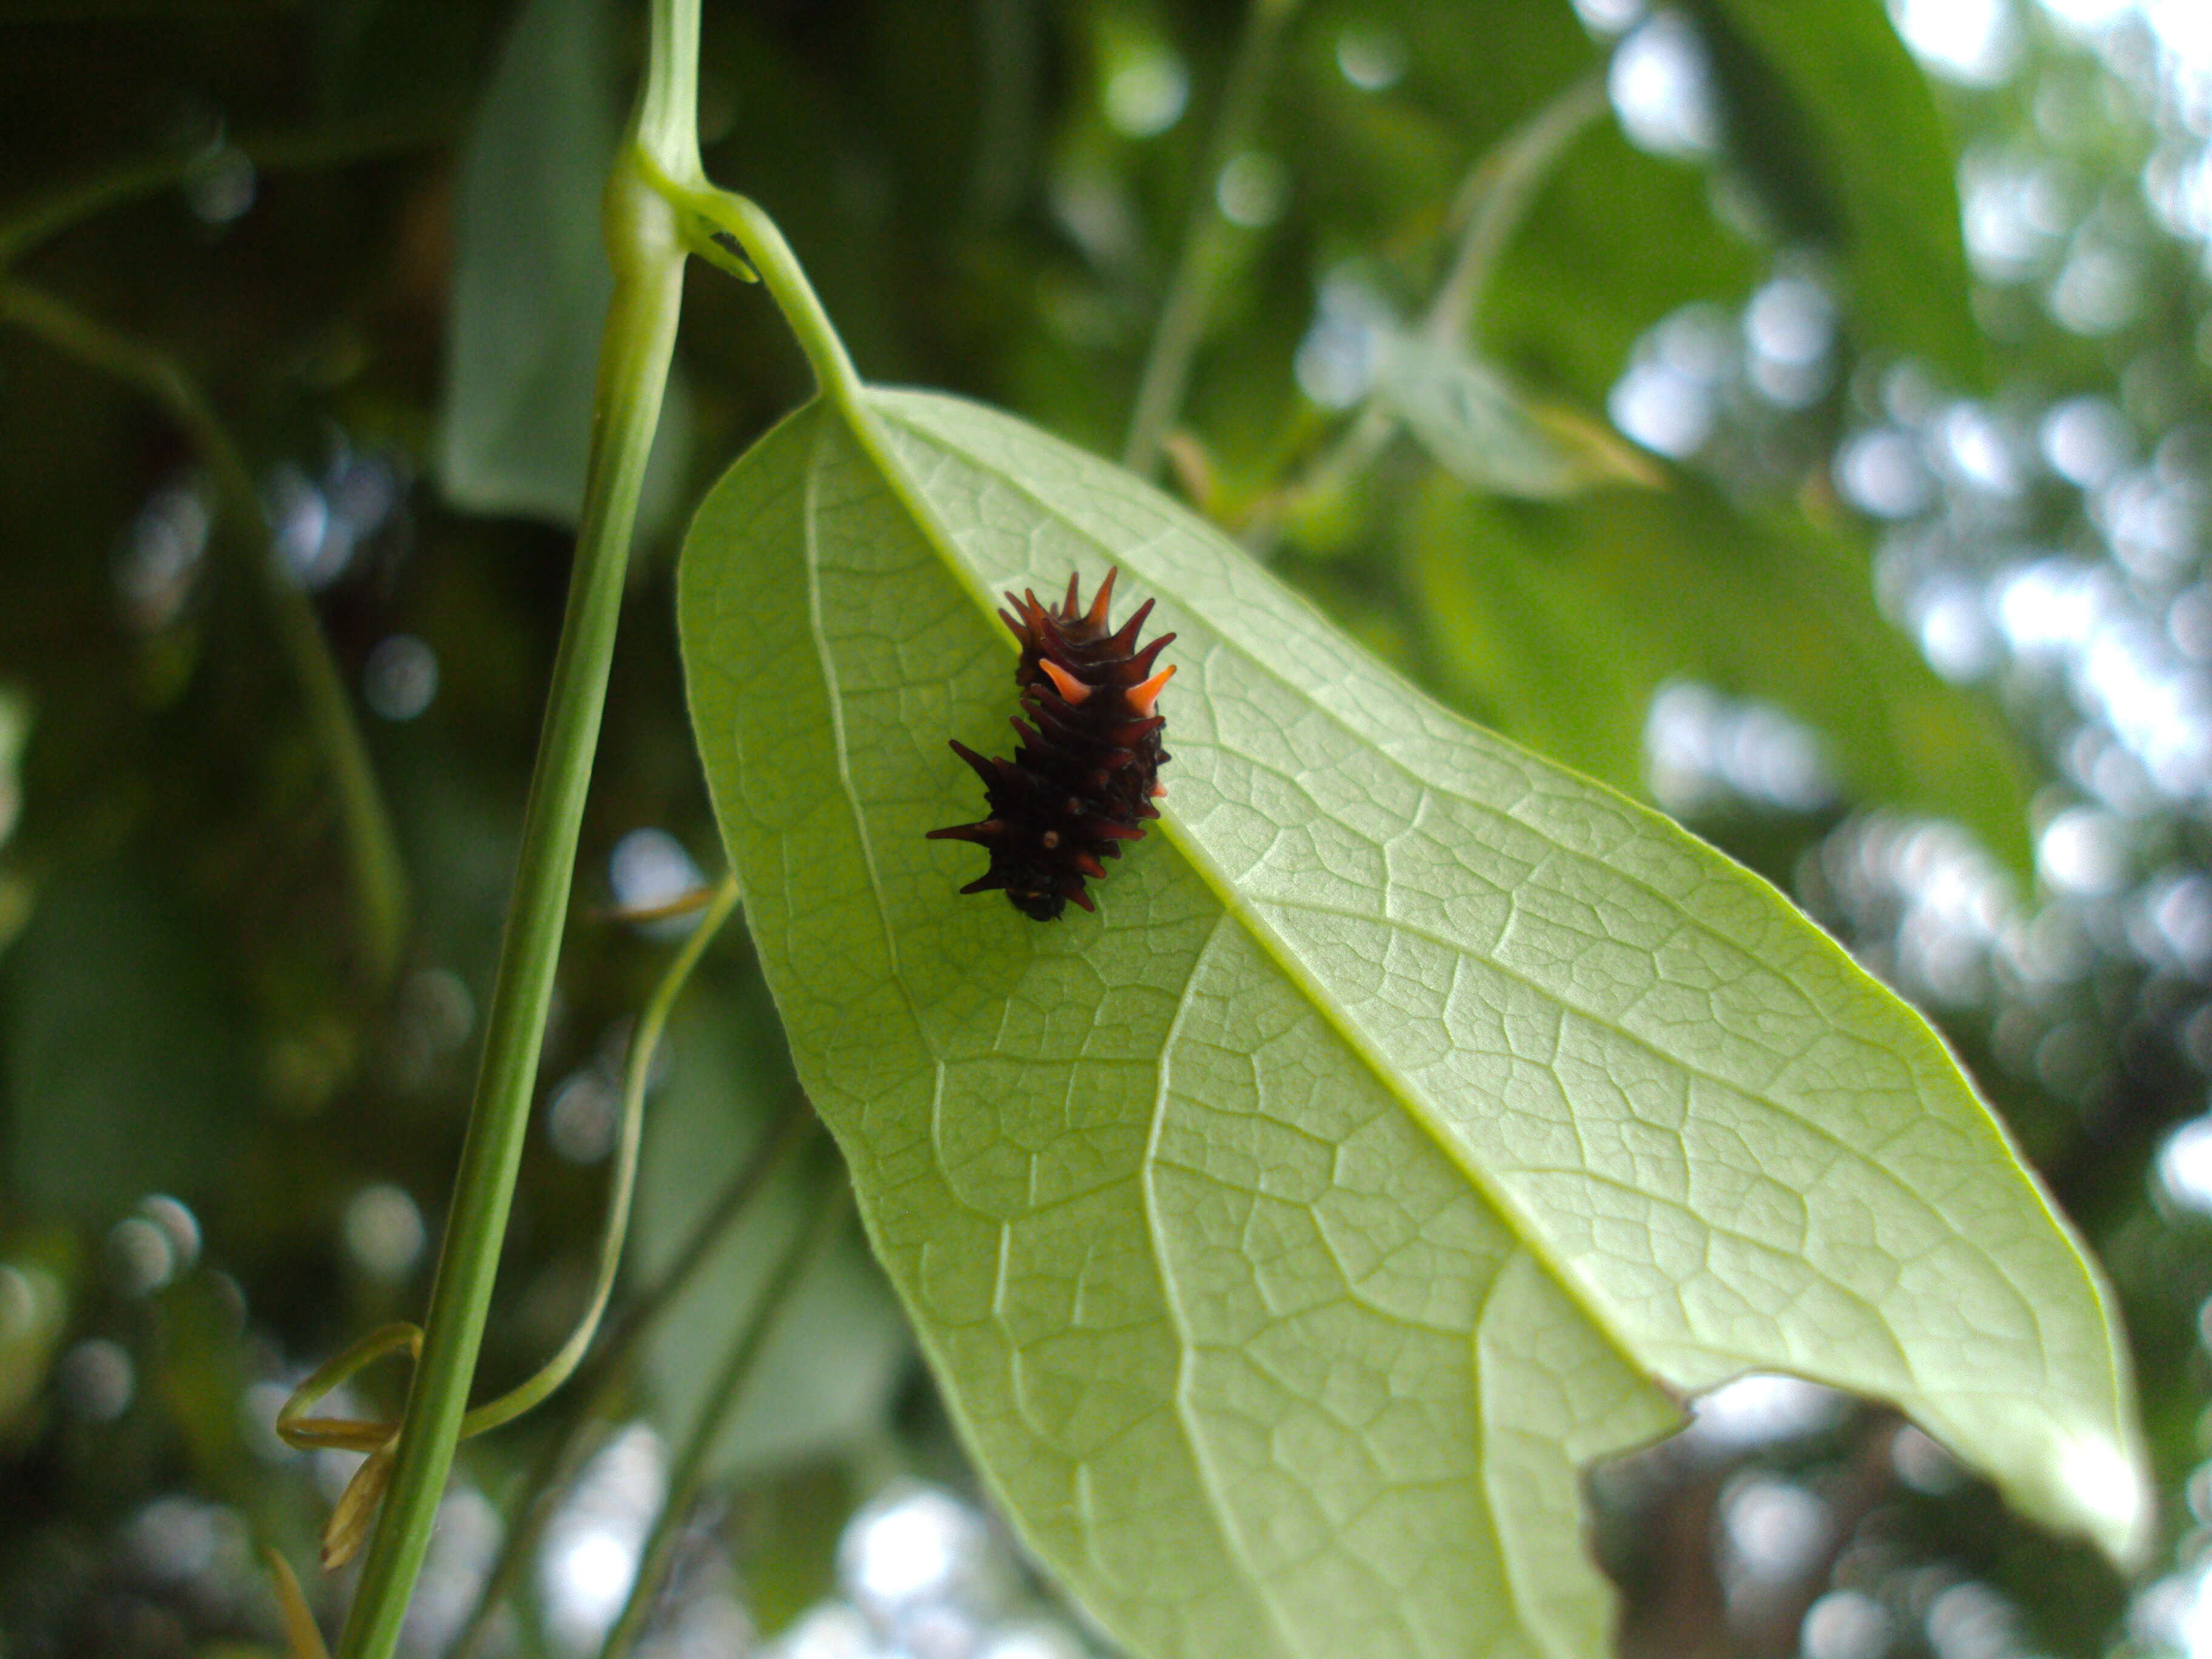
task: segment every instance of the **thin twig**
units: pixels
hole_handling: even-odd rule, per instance
[[[1218,183],[1228,162],[1249,144],[1259,118],[1278,44],[1299,0],[1250,0],[1194,191],[1176,263],[1158,314],[1141,372],[1123,453],[1123,465],[1146,477],[1156,469],[1166,434],[1176,422],[1188,385],[1193,359],[1212,307],[1217,278],[1228,257],[1230,227],[1217,202]]]
[[[647,1003],[631,1037],[625,1067],[619,1132],[611,1194],[602,1227],[595,1279],[588,1305],[562,1346],[532,1376],[501,1397],[471,1410],[465,1420],[465,1434],[482,1433],[523,1414],[562,1385],[575,1370],[592,1341],[612,1291],[626,1238],[641,1142],[643,1105],[652,1066],[665,1024],[692,971],[738,903],[739,889],[734,878],[726,875],[715,889],[706,913],[670,964]]]
[[[1439,343],[1462,343],[1498,261],[1559,158],[1608,107],[1602,78],[1593,73],[1571,84],[1489,152],[1468,173],[1455,199],[1451,222],[1462,228],[1453,264],[1432,300],[1423,325],[1427,337]]]
[[[668,900],[647,904],[605,907],[591,912],[591,919],[598,923],[633,925],[649,924],[697,914],[714,902],[719,890],[717,884],[703,883]]]
[[[849,1212],[851,1189],[839,1170],[832,1169],[830,1191],[817,1206],[811,1225],[795,1228],[738,1332],[720,1374],[708,1389],[691,1431],[670,1472],[667,1496],[641,1555],[639,1568],[623,1608],[605,1638],[599,1659],[623,1659],[641,1634],[665,1583],[681,1534],[707,1478],[707,1460],[744,1394],[756,1364],[793,1291]]]
[[[12,322],[70,357],[134,386],[163,408],[183,429],[206,465],[234,538],[244,550],[282,652],[303,696],[311,726],[322,746],[337,802],[362,935],[362,954],[369,983],[380,988],[396,966],[408,927],[408,884],[392,825],[344,682],[310,600],[276,563],[261,503],[243,453],[196,380],[172,353],[126,336],[44,292],[13,281],[0,281],[0,320]]]
[[[532,1376],[509,1391],[470,1410],[461,1421],[464,1439],[495,1429],[528,1412],[568,1381],[592,1344],[613,1290],[627,1236],[638,1167],[645,1100],[652,1066],[667,1018],[696,965],[738,903],[739,890],[733,876],[714,885],[707,913],[674,957],[648,999],[631,1041],[624,1073],[619,1133],[592,1290],[567,1340]],[[337,1446],[371,1453],[343,1492],[325,1532],[325,1565],[340,1566],[354,1554],[390,1475],[398,1425],[306,1418],[304,1410],[357,1370],[403,1346],[418,1358],[423,1333],[411,1323],[385,1326],[325,1366],[297,1388],[276,1416],[278,1437],[295,1447]]]
[[[234,149],[262,171],[300,170],[344,166],[439,143],[457,132],[464,110],[457,105],[394,115],[384,114],[311,132],[270,135],[214,142],[120,164],[60,187],[0,217],[0,267],[5,267],[57,235],[106,210],[179,185],[216,153]]]
[[[526,1475],[511,1510],[508,1530],[466,1626],[448,1651],[447,1659],[477,1659],[499,1609],[511,1597],[556,1509],[556,1498],[586,1463],[593,1447],[593,1432],[630,1376],[645,1339],[659,1316],[690,1285],[694,1275],[771,1178],[820,1126],[803,1097],[774,1126],[689,1235],[678,1254],[648,1291],[631,1303],[578,1376],[574,1406],[545,1443]]]

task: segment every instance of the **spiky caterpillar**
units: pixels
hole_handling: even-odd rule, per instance
[[[1122,843],[1143,837],[1144,820],[1158,817],[1152,800],[1165,793],[1158,775],[1169,757],[1160,744],[1164,719],[1155,712],[1157,698],[1176,668],[1152,669],[1153,660],[1176,635],[1164,634],[1138,650],[1136,640],[1153,603],[1147,599],[1117,632],[1107,630],[1108,611],[1118,568],[1109,569],[1086,611],[1079,608],[1078,576],[1072,574],[1062,605],[1048,608],[1030,591],[1000,613],[1022,647],[1015,673],[1023,713],[1011,720],[1019,742],[1013,758],[985,757],[953,739],[950,745],[980,776],[986,788],[987,817],[976,823],[933,830],[927,838],[967,840],[983,847],[991,857],[988,873],[959,890],[964,894],[1002,888],[1015,908],[1036,921],[1056,920],[1069,901],[1094,910],[1085,881],[1104,878],[1103,859],[1120,857]]]

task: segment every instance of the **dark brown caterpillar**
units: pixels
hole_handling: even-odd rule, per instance
[[[1152,672],[1154,659],[1176,635],[1169,632],[1137,650],[1135,641],[1153,603],[1147,599],[1117,632],[1107,633],[1108,608],[1118,569],[1109,569],[1086,612],[1079,609],[1078,575],[1071,575],[1065,601],[1054,610],[1028,592],[1000,613],[1022,647],[1015,673],[1023,713],[1011,720],[1019,742],[1012,760],[980,756],[955,739],[950,746],[982,778],[988,815],[977,823],[933,830],[928,838],[973,841],[989,852],[989,871],[960,890],[963,894],[1002,888],[1015,908],[1038,921],[1058,919],[1068,901],[1094,910],[1085,880],[1105,876],[1102,859],[1120,856],[1122,843],[1143,837],[1143,820],[1158,817],[1152,799],[1165,793],[1158,775],[1170,757],[1160,745],[1164,718],[1154,712],[1157,698],[1176,668]]]

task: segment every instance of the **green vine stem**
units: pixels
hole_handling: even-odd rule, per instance
[[[608,1413],[632,1373],[643,1341],[663,1311],[686,1289],[716,1244],[744,1213],[768,1182],[821,1126],[803,1097],[763,1136],[760,1144],[689,1234],[675,1257],[649,1290],[632,1302],[579,1376],[574,1403],[535,1458],[509,1508],[507,1531],[469,1621],[447,1652],[447,1659],[476,1659],[492,1631],[495,1614],[514,1591],[556,1507],[552,1498],[581,1468],[594,1444],[591,1431]]]
[[[434,1276],[420,1364],[410,1387],[389,1491],[340,1646],[341,1659],[389,1659],[420,1570],[459,1437],[485,1323],[528,1121],[622,601],[636,506],[672,356],[686,258],[672,208],[649,180],[642,156],[673,177],[695,170],[698,0],[655,0],[646,87],[631,138],[619,152],[604,198],[606,243],[616,282],[601,348],[588,480],[569,593],[522,831],[519,866],[487,1019],[484,1048],[449,1218]]]
[[[1123,454],[1123,465],[1140,476],[1151,477],[1182,406],[1195,351],[1231,250],[1231,228],[1217,202],[1217,186],[1226,165],[1249,143],[1259,120],[1279,39],[1299,0],[1250,0],[1194,188],[1179,252],[1141,369]]]
[[[586,494],[566,614],[523,829],[520,864],[489,1009],[477,1091],[383,1515],[372,1540],[340,1649],[340,1659],[390,1659],[422,1561],[466,1411],[528,1119],[617,627],[635,508],[672,356],[686,254],[696,252],[741,277],[758,270],[813,366],[823,393],[862,423],[860,380],[779,232],[757,207],[707,182],[696,135],[700,0],[652,0],[646,77],[635,124],[612,167],[605,200],[605,239],[616,282],[601,349]]]
[[[310,724],[326,757],[338,806],[349,871],[358,914],[364,977],[377,988],[387,982],[405,942],[410,904],[406,876],[390,817],[343,681],[309,598],[276,562],[258,492],[241,451],[197,381],[173,356],[156,346],[128,337],[56,298],[21,283],[0,278],[0,319],[21,327],[65,355],[131,386],[164,409],[185,432],[209,470],[230,538],[245,550],[283,656],[303,696]]]
[[[708,1459],[739,1402],[758,1359],[807,1269],[818,1258],[849,1212],[852,1192],[840,1169],[831,1168],[829,1181],[817,1184],[821,1200],[813,1205],[811,1224],[794,1228],[703,1401],[698,1416],[670,1472],[667,1495],[641,1552],[638,1569],[622,1611],[605,1637],[599,1659],[624,1659],[641,1634],[673,1563],[676,1548],[706,1479]]]
[[[861,411],[863,384],[842,342],[781,233],[759,207],[741,195],[711,185],[702,177],[689,180],[665,174],[656,181],[670,200],[696,216],[691,230],[694,250],[728,267],[729,244],[735,244],[751,263],[738,273],[763,282],[808,359],[821,392],[860,425],[866,418]]]

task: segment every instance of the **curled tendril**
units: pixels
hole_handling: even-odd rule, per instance
[[[589,1347],[611,1297],[625,1237],[637,1170],[644,1097],[652,1060],[672,1008],[698,960],[736,906],[739,895],[734,877],[726,876],[705,899],[701,921],[678,952],[642,1011],[625,1065],[620,1131],[592,1295],[570,1337],[536,1374],[506,1394],[470,1410],[462,1419],[459,1435],[465,1439],[514,1420],[549,1396],[573,1374]],[[297,1449],[337,1449],[366,1454],[331,1511],[322,1534],[321,1561],[326,1571],[345,1565],[358,1552],[392,1475],[402,1425],[378,1420],[308,1416],[314,1406],[368,1365],[404,1350],[410,1361],[420,1359],[424,1337],[420,1326],[398,1322],[380,1327],[322,1365],[298,1384],[278,1413],[274,1430],[283,1443]],[[667,910],[675,915],[698,907],[687,900]]]

